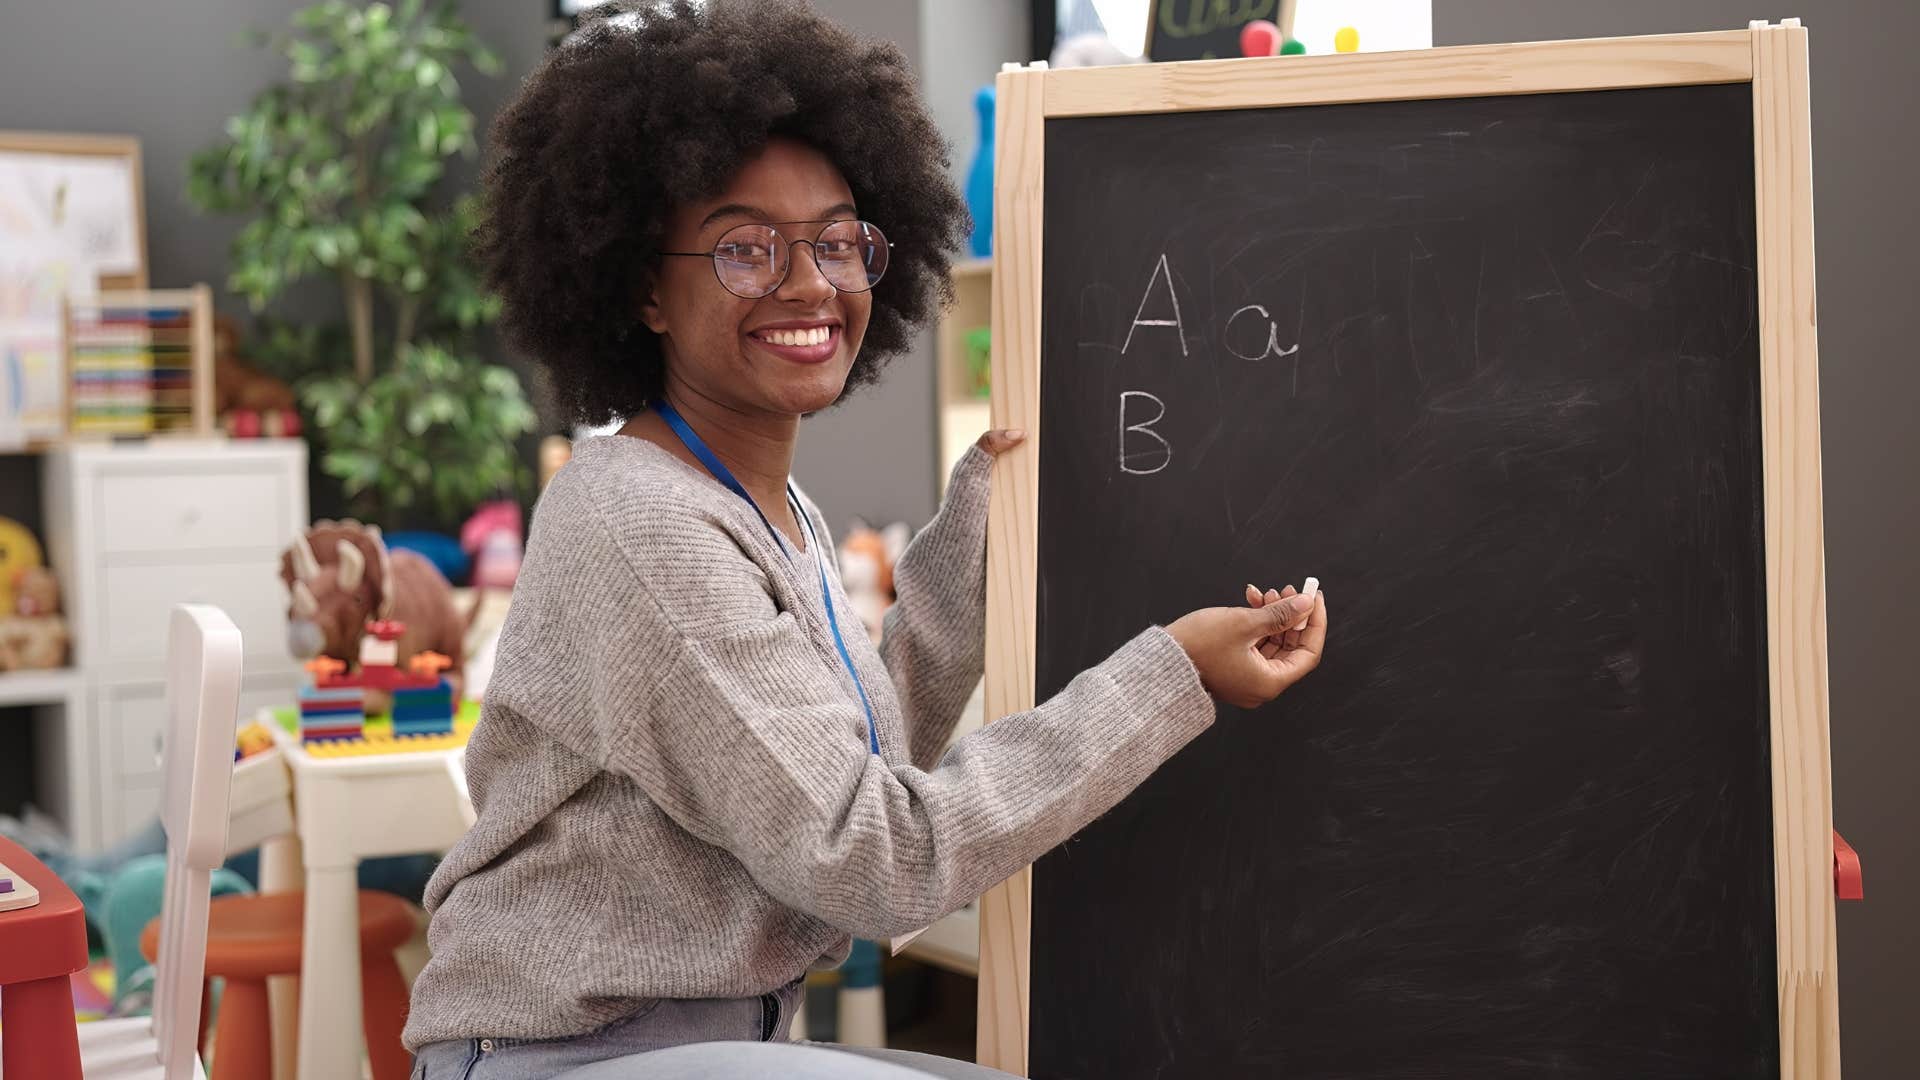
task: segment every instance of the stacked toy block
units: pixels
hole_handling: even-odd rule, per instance
[[[359,670],[349,673],[344,661],[323,655],[306,664],[314,679],[299,692],[302,742],[308,744],[354,742],[366,740],[367,695],[370,690],[388,693],[392,699],[390,741],[415,737],[448,736],[453,732],[456,703],[451,681],[441,673],[452,665],[449,657],[426,650],[410,657],[403,669],[398,664],[398,640],[405,628],[396,620],[369,620],[361,643]]]
[[[360,738],[363,734],[365,721],[364,690],[356,686],[322,687],[309,684],[299,691],[300,733],[303,742]]]
[[[426,687],[398,688],[392,691],[393,703],[391,721],[394,736],[450,734],[453,730],[454,710],[453,691],[450,681],[442,677],[436,679],[434,684]]]

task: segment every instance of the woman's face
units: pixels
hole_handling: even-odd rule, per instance
[[[755,299],[739,298],[719,282],[711,258],[666,257],[642,299],[642,322],[661,337],[670,382],[739,412],[796,416],[824,409],[838,399],[863,338],[871,310],[871,292],[839,292],[820,274],[810,243],[791,247],[788,277],[772,294]],[[772,224],[787,241],[812,241],[825,221],[858,217],[850,189],[840,172],[823,153],[799,141],[775,138],[740,170],[726,189],[714,198],[676,208],[668,221],[663,251],[710,252],[722,235],[742,224]],[[822,337],[817,344],[792,344]]]

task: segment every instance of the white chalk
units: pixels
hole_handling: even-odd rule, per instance
[[[1316,596],[1319,588],[1319,581],[1316,577],[1308,576],[1301,591],[1301,595],[1310,600]],[[1302,630],[1306,627],[1310,619],[1310,615],[1301,620],[1293,629]]]

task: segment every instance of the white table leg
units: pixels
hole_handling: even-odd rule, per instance
[[[838,993],[838,1028],[836,1042],[851,1046],[882,1048],[886,1046],[884,991],[880,986],[849,988],[843,986]]]
[[[299,1077],[303,1080],[359,1080],[363,1046],[356,862],[343,866],[307,867],[299,1021]]]
[[[279,976],[268,979],[272,1041],[273,1080],[297,1080],[298,1022],[300,979],[294,976]],[[260,851],[260,888],[263,893],[302,891],[305,885],[301,846],[297,834],[289,833],[264,841]]]

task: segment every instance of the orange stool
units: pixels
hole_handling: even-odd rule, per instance
[[[205,976],[225,978],[225,989],[217,1019],[211,1080],[255,1080],[272,1074],[272,1051],[267,977],[299,974],[301,968],[304,892],[217,897],[210,906]],[[408,1004],[408,991],[393,952],[416,932],[410,906],[401,898],[374,890],[358,893],[362,972],[362,1019],[373,1080],[408,1080],[412,1059],[400,1041]],[[157,954],[158,923],[156,919],[142,933],[142,953],[150,958]]]

